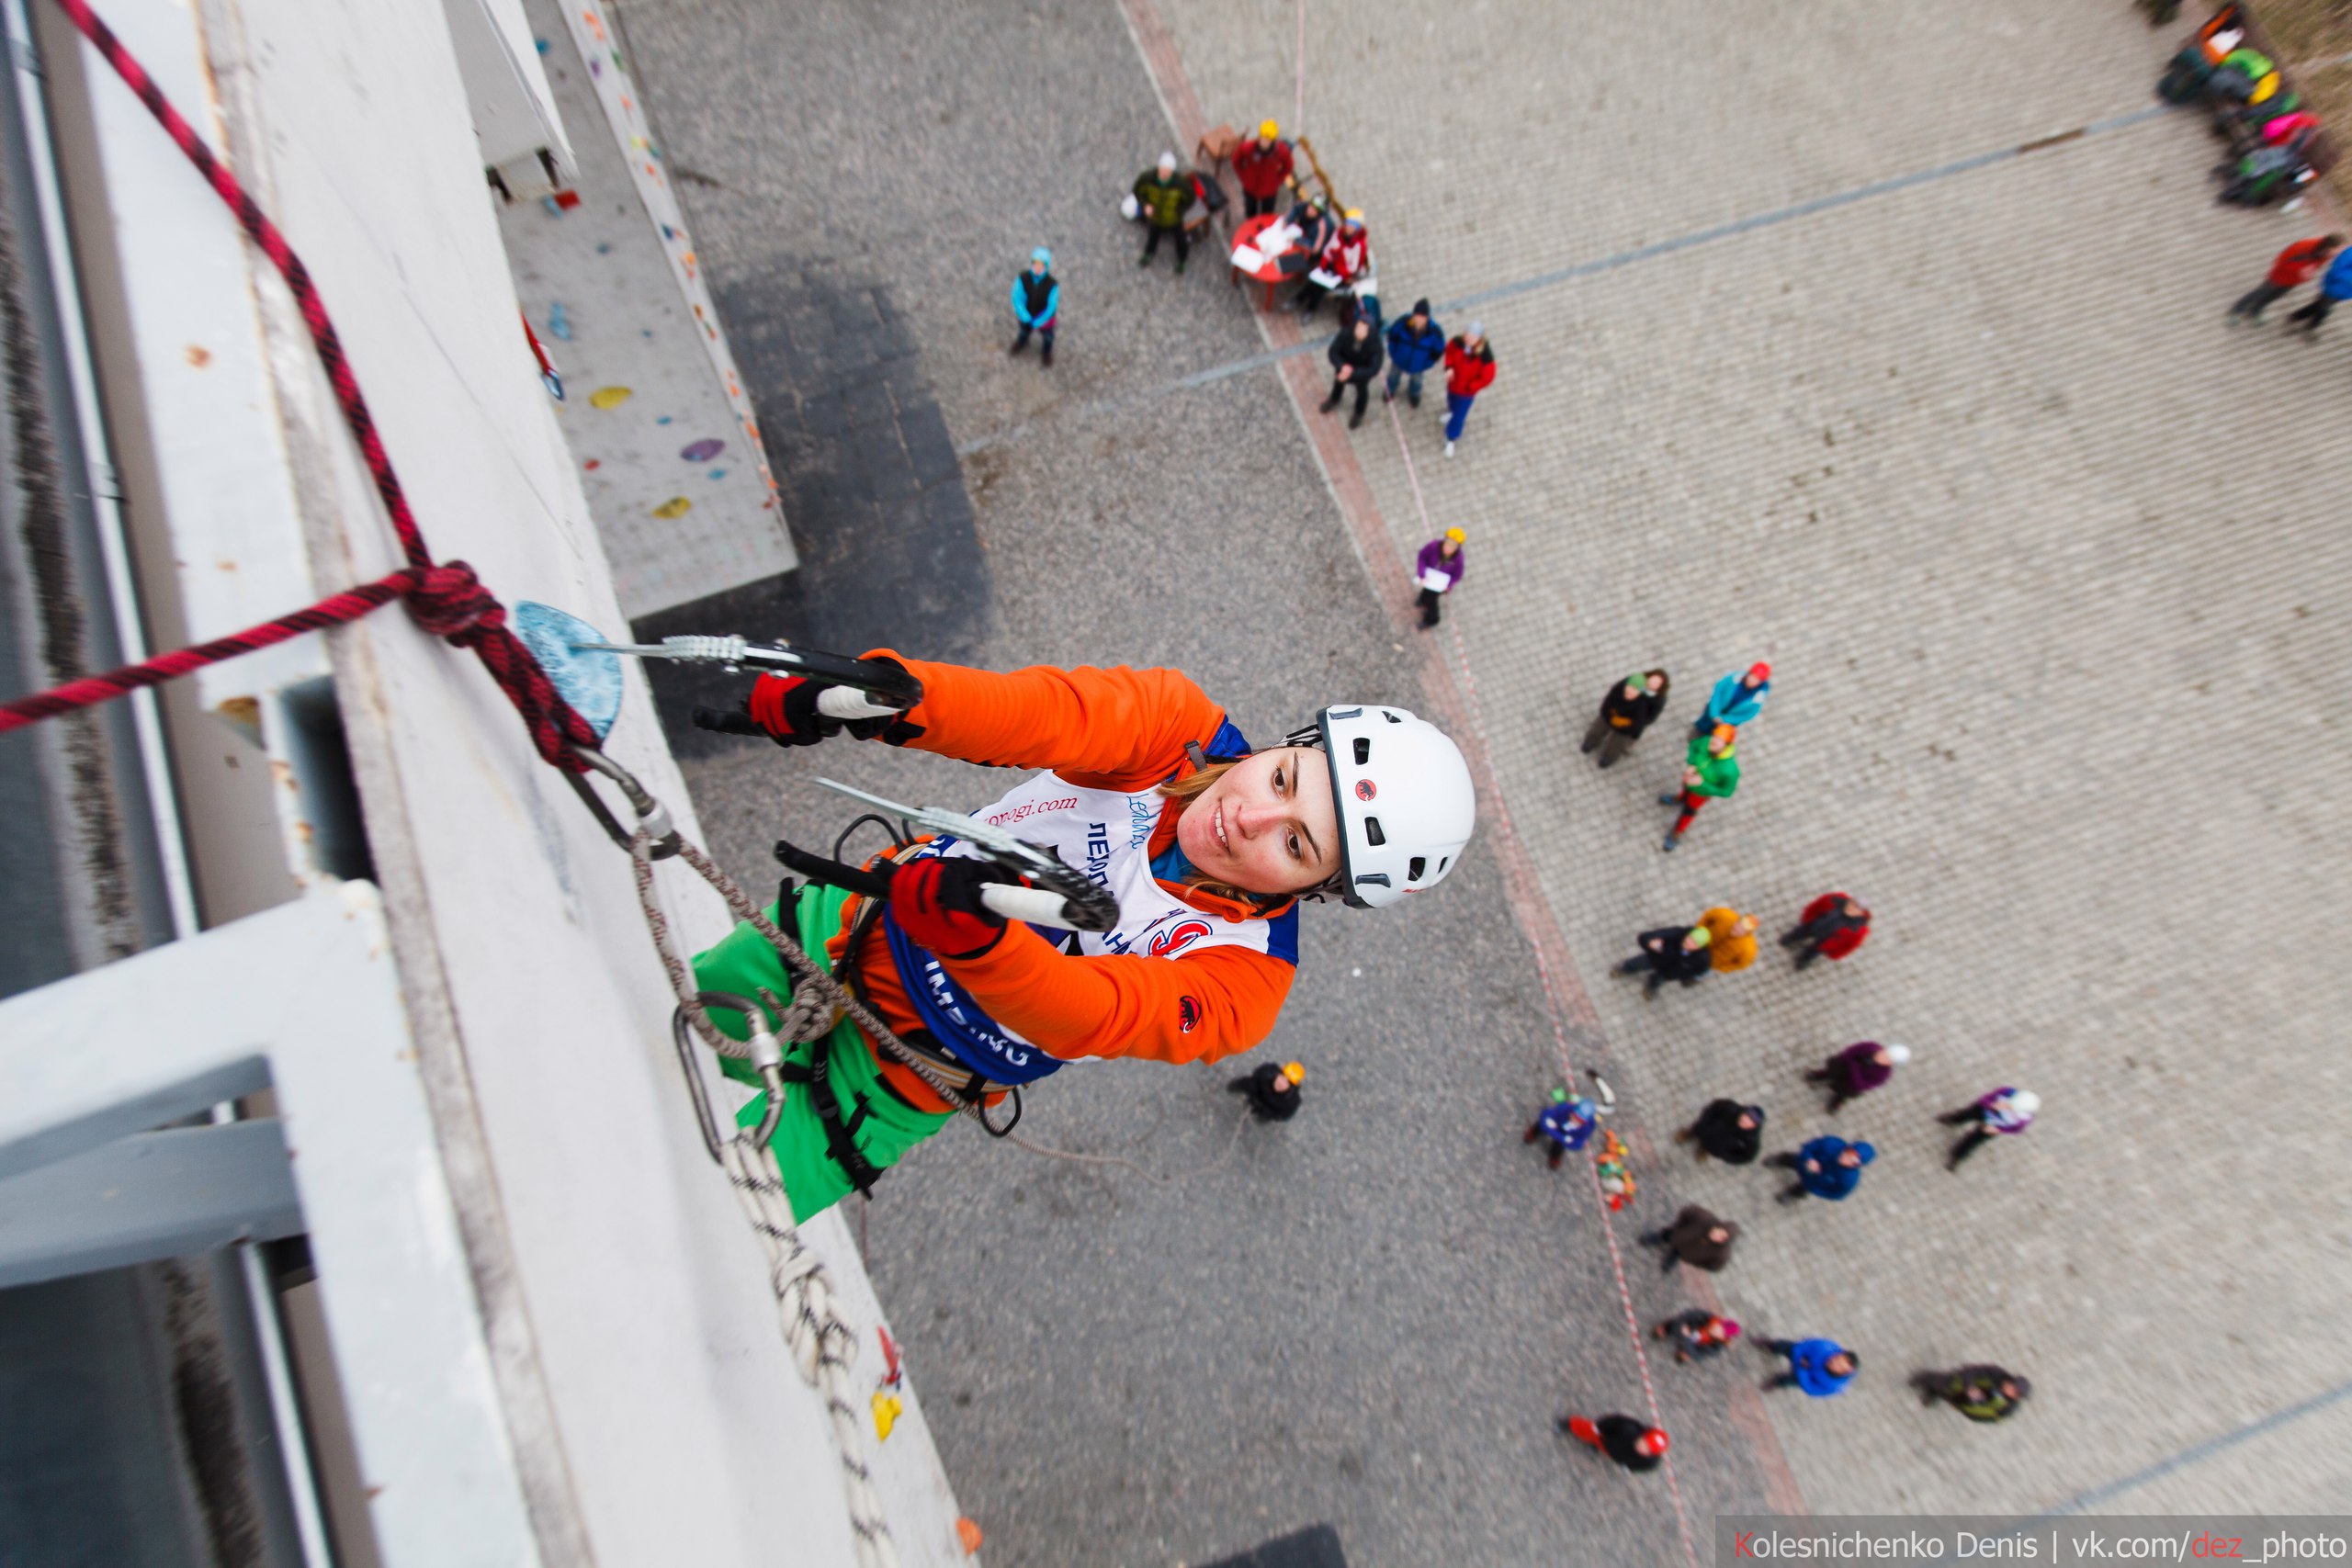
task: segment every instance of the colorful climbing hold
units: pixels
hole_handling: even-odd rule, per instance
[[[584,469],[594,471],[601,467],[601,459],[591,458],[586,460],[583,465]]]
[[[673,519],[682,515],[691,509],[692,502],[687,497],[676,496],[652,508],[650,515],[666,520]]]
[[[618,406],[633,396],[632,388],[614,385],[601,388],[591,393],[588,400],[592,406],[600,410],[610,410]]]
[[[542,55],[548,53],[551,47],[549,40],[542,38],[534,39],[537,51]]]
[[[888,1440],[896,1421],[903,1412],[903,1404],[897,1396],[877,1391],[872,1397],[871,1404],[878,1440]]]
[[[673,423],[673,416],[664,415],[658,417],[656,422],[658,425],[667,425]]]
[[[600,243],[595,246],[596,254],[609,254],[612,249],[610,243]]]
[[[683,459],[691,463],[706,462],[717,457],[724,449],[725,441],[714,437],[696,440],[683,448],[680,455]]]
[[[723,479],[728,470],[723,468],[718,468],[710,470],[707,477],[713,480]]]
[[[548,327],[550,333],[560,339],[570,342],[573,336],[566,308],[560,301],[550,304],[548,321]]]
[[[975,1554],[980,1549],[984,1539],[980,1527],[967,1517],[957,1517],[956,1527],[960,1544],[967,1557]]]

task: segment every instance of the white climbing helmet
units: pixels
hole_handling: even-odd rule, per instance
[[[1314,730],[1329,760],[1342,846],[1342,871],[1335,890],[1347,903],[1361,908],[1381,908],[1433,886],[1452,870],[1474,831],[1476,814],[1475,792],[1469,768],[1456,744],[1436,727],[1401,708],[1367,704],[1328,706],[1317,715]]]

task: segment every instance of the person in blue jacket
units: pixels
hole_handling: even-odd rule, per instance
[[[1836,1201],[1844,1200],[1859,1184],[1862,1168],[1875,1158],[1875,1149],[1868,1142],[1849,1143],[1832,1134],[1811,1140],[1795,1152],[1775,1155],[1764,1163],[1795,1171],[1797,1181],[1778,1196],[1781,1203],[1793,1203],[1810,1196]]]
[[[2307,337],[2314,338],[2319,328],[2337,303],[2352,296],[2352,248],[2339,253],[2321,277],[2317,298],[2288,317],[2290,323],[2305,322]]]
[[[1447,339],[1442,328],[1431,318],[1429,299],[1417,299],[1408,315],[1390,325],[1385,337],[1389,367],[1384,391],[1384,401],[1393,401],[1400,378],[1406,382],[1408,405],[1418,408],[1420,404],[1424,374],[1442,363]]]
[[[1522,1141],[1532,1145],[1541,1137],[1550,1145],[1546,1154],[1550,1167],[1558,1169],[1566,1153],[1582,1150],[1592,1136],[1600,1112],[1596,1103],[1589,1098],[1572,1095],[1564,1089],[1555,1089],[1552,1101],[1527,1130]]]
[[[1764,1386],[1767,1391],[1795,1387],[1814,1398],[1829,1398],[1842,1392],[1859,1370],[1859,1357],[1828,1338],[1814,1337],[1797,1341],[1761,1337],[1757,1343],[1766,1353],[1787,1357],[1790,1371],[1767,1380]]]
[[[1718,726],[1726,725],[1736,728],[1758,716],[1770,688],[1771,666],[1760,660],[1745,671],[1728,673],[1720,678],[1692,728],[1692,735],[1706,735]]]
[[[1042,344],[1041,366],[1049,368],[1052,365],[1061,288],[1050,271],[1053,258],[1049,249],[1040,246],[1033,251],[1030,266],[1016,276],[1011,290],[1011,305],[1020,331],[1008,353],[1017,355],[1024,351],[1034,332]]]

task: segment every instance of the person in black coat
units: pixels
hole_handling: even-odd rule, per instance
[[[1384,350],[1375,320],[1362,316],[1335,337],[1327,354],[1335,372],[1330,392],[1319,408],[1326,414],[1337,409],[1346,389],[1353,388],[1354,407],[1350,423],[1351,428],[1360,426],[1364,416],[1370,389],[1384,362]]]
[[[1565,1416],[1555,1423],[1560,1431],[1600,1450],[1629,1472],[1639,1472],[1657,1469],[1668,1448],[1668,1438],[1664,1430],[1623,1414],[1611,1414],[1595,1420],[1580,1416]]]
[[[1676,1134],[1676,1142],[1697,1142],[1699,1158],[1715,1157],[1734,1166],[1753,1163],[1760,1151],[1761,1131],[1767,1116],[1761,1106],[1743,1105],[1729,1099],[1719,1098],[1710,1102],[1692,1123]]]
[[[1584,738],[1581,750],[1586,755],[1600,750],[1599,766],[1605,768],[1613,765],[1662,712],[1670,688],[1670,678],[1663,669],[1654,669],[1626,677],[1610,688]]]
[[[1702,925],[1661,928],[1641,933],[1637,940],[1640,953],[1616,966],[1617,975],[1632,975],[1649,970],[1645,990],[1645,998],[1653,998],[1667,980],[1676,980],[1688,988],[1712,973],[1712,932]]]
[[[1278,1065],[1268,1063],[1260,1065],[1252,1073],[1234,1077],[1227,1084],[1227,1091],[1247,1096],[1253,1114],[1263,1121],[1286,1121],[1295,1114],[1301,1103],[1300,1089],[1305,1072],[1301,1064]]]

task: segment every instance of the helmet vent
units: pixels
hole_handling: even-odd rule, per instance
[[[1451,856],[1442,857],[1437,870],[1442,874],[1445,871],[1450,863]]]
[[[1370,739],[1359,736],[1353,739],[1353,758],[1356,765],[1363,766],[1368,764],[1371,750]]]
[[[1383,710],[1383,716],[1386,721],[1392,724],[1401,724],[1403,721],[1395,711],[1387,710]]]
[[[1408,881],[1417,883],[1422,879],[1427,864],[1426,857],[1415,856],[1410,859],[1408,870]]]
[[[1385,833],[1377,818],[1368,817],[1364,819],[1364,828],[1367,840],[1370,844],[1376,847],[1385,844]]]

